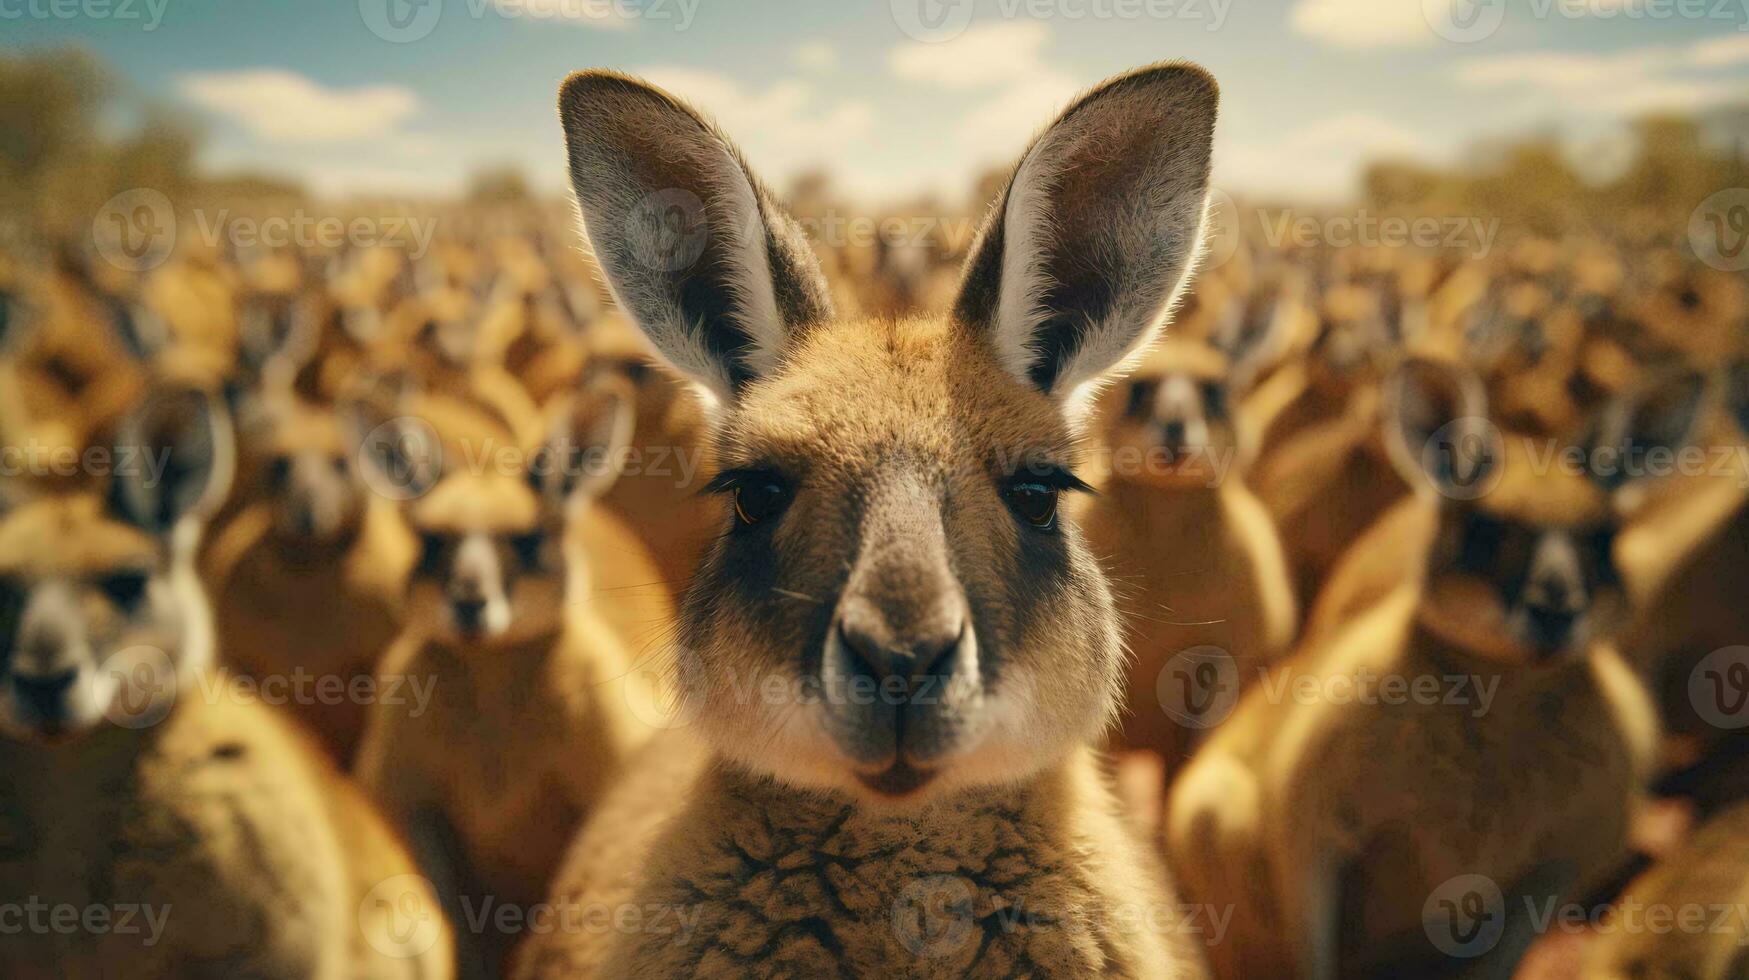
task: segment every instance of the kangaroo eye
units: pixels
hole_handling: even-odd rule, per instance
[[[754,525],[778,516],[786,507],[790,499],[790,490],[780,482],[769,478],[757,478],[733,488],[733,499],[736,516],[745,525]]]
[[[1060,492],[1058,488],[1035,482],[1021,482],[1010,485],[1004,492],[1004,498],[1011,510],[1035,529],[1048,530],[1055,525],[1058,500]]]
[[[99,588],[111,601],[124,610],[130,610],[136,607],[144,595],[148,582],[148,575],[142,571],[124,571],[111,574],[101,579],[97,584]]]
[[[537,569],[542,566],[543,549],[546,536],[539,530],[530,533],[511,536],[509,543],[519,563],[526,569]]]
[[[434,533],[424,532],[419,535],[420,551],[417,572],[428,575],[435,574],[440,568],[445,539],[443,535]]]

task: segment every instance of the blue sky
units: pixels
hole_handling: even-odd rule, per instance
[[[1215,183],[1234,192],[1334,199],[1351,192],[1360,162],[1383,154],[1446,161],[1479,138],[1555,127],[1594,153],[1607,154],[1608,137],[1626,117],[1657,107],[1696,110],[1749,97],[1749,0],[279,0],[0,0],[0,48],[80,42],[106,58],[144,96],[191,114],[210,136],[205,162],[215,167],[263,169],[299,176],[322,192],[449,192],[484,165],[517,163],[543,187],[560,187],[562,155],[553,102],[558,83],[572,69],[601,65],[647,75],[715,113],[763,175],[778,185],[804,169],[823,165],[843,188],[864,201],[894,201],[929,192],[957,199],[980,167],[1007,161],[1074,91],[1131,66],[1165,58],[1196,59],[1217,74],[1224,96]]]

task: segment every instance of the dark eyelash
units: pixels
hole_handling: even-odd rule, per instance
[[[1021,468],[1008,476],[1008,482],[1012,485],[1031,484],[1062,492],[1097,493],[1096,489],[1085,482],[1066,467],[1058,464],[1031,464]]]
[[[741,467],[722,471],[708,482],[700,492],[701,496],[727,493],[755,480],[765,480],[781,483],[786,482],[777,470],[764,467]]]

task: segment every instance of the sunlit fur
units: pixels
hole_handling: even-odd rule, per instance
[[[1079,458],[1072,435],[1048,398],[1006,374],[981,344],[937,321],[844,323],[815,331],[725,419],[718,450],[725,469],[756,463],[776,466],[797,484],[796,500],[772,526],[724,535],[696,575],[681,642],[682,697],[705,735],[737,761],[788,782],[871,796],[824,730],[818,704],[763,696],[768,677],[790,692],[810,683],[851,555],[879,544],[858,535],[864,508],[882,486],[911,482],[922,489],[907,520],[941,523],[954,569],[970,603],[985,689],[979,702],[966,705],[965,738],[943,762],[933,791],[1022,779],[1100,733],[1114,711],[1120,651],[1106,582],[1072,524],[1048,534],[1023,526],[998,495],[1001,482],[1019,464],[1042,459],[1071,464]]]
[[[139,910],[163,915],[162,930],[112,931],[73,944],[51,931],[29,930],[9,938],[3,957],[7,976],[190,976],[216,969],[228,975],[351,977],[372,980],[443,980],[451,975],[450,940],[429,891],[416,885],[389,894],[393,909],[366,897],[381,881],[417,881],[402,847],[359,794],[272,710],[212,673],[212,626],[192,558],[198,518],[211,511],[212,493],[173,496],[201,506],[147,532],[136,511],[123,518],[98,495],[49,496],[0,514],[0,817],[9,845],[0,857],[0,890],[47,904]],[[21,685],[73,672],[53,711],[44,693],[21,699]],[[404,948],[396,914],[426,919],[429,948]],[[172,466],[168,480],[203,479],[219,493],[228,471]],[[119,576],[144,574],[144,586],[123,588]]]
[[[1129,650],[1127,705],[1120,728],[1121,745],[1161,752],[1171,772],[1188,753],[1199,730],[1187,716],[1181,687],[1162,677],[1175,654],[1210,645],[1231,656],[1238,684],[1246,684],[1291,641],[1297,618],[1296,603],[1276,529],[1244,480],[1254,441],[1238,415],[1241,391],[1232,388],[1230,359],[1207,343],[1173,339],[1162,344],[1103,401],[1106,438],[1101,460],[1109,471],[1099,494],[1085,502],[1089,541],[1117,582]]]
[[[422,550],[409,580],[404,631],[384,652],[378,667],[379,683],[426,687],[428,704],[383,701],[371,707],[358,757],[359,778],[412,842],[424,873],[431,877],[453,915],[462,915],[461,901],[530,907],[546,896],[549,877],[574,829],[618,776],[625,756],[664,724],[663,703],[653,688],[657,672],[637,662],[651,643],[653,624],[671,615],[664,592],[650,593],[655,563],[594,501],[614,473],[584,479],[571,491],[538,492],[522,469],[470,470],[463,465],[407,507],[407,517]],[[578,417],[560,416],[566,439],[611,458],[629,432],[629,393],[581,397]],[[465,962],[476,970],[501,958],[506,938],[495,933],[460,937]],[[599,422],[609,435],[596,440]]]
[[[1442,956],[1422,938],[1422,906],[1437,887],[1457,874],[1483,874],[1499,884],[1516,916],[1527,902],[1582,896],[1626,855],[1628,826],[1653,761],[1657,719],[1644,688],[1610,642],[1626,608],[1609,537],[1620,518],[1607,495],[1583,475],[1536,469],[1522,441],[1507,437],[1499,484],[1473,502],[1415,498],[1422,518],[1398,518],[1406,546],[1423,545],[1371,602],[1352,602],[1347,621],[1320,631],[1248,695],[1173,787],[1167,822],[1169,857],[1193,898],[1237,908],[1232,934],[1210,954],[1222,976],[1277,975],[1320,968],[1414,976]],[[1386,677],[1405,686],[1432,677],[1436,695],[1390,700],[1377,695]],[[1523,950],[1504,942],[1489,957],[1509,965]],[[1464,678],[1463,700],[1451,699],[1453,678]],[[1295,683],[1310,683],[1311,697],[1293,694]],[[1538,623],[1537,614],[1568,613]],[[1373,697],[1355,696],[1369,682]]]

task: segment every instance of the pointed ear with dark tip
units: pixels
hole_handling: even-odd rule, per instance
[[[1163,63],[1111,79],[1076,101],[1033,142],[1022,158],[972,250],[954,310],[957,320],[983,333],[1008,371],[1063,401],[1132,358],[1154,339],[1200,252],[1218,97],[1216,82],[1200,67]]]
[[[150,360],[169,343],[169,327],[159,315],[144,306],[107,296],[103,302],[113,334],[128,354],[140,361]]]
[[[23,348],[27,336],[38,321],[28,303],[16,292],[8,288],[0,287],[0,357]]]
[[[1462,366],[1426,358],[1406,358],[1385,381],[1381,393],[1381,421],[1385,446],[1395,469],[1413,487],[1455,498],[1475,496],[1500,466],[1503,447],[1498,429],[1488,420],[1486,390],[1474,373]]]
[[[1694,442],[1707,412],[1711,385],[1706,375],[1683,367],[1653,372],[1631,391],[1617,396],[1601,408],[1582,442],[1591,463],[1588,469],[1593,479],[1609,491],[1620,491],[1673,467],[1675,455]]]
[[[530,465],[529,482],[541,497],[550,521],[561,521],[584,503],[602,496],[619,477],[624,466],[634,426],[634,394],[629,384],[618,378],[602,378],[576,394],[558,398],[550,410],[548,441]]]
[[[150,392],[120,423],[112,460],[111,507],[118,517],[156,535],[168,535],[185,519],[203,521],[216,512],[229,492],[235,464],[235,442],[230,419],[220,400],[206,393],[190,389],[156,389]]]
[[[444,448],[432,424],[410,412],[416,388],[410,378],[400,372],[389,372],[367,381],[335,408],[358,463],[353,469],[368,488],[392,500],[409,501],[422,496],[438,483],[444,472]]]
[[[1305,284],[1303,275],[1288,274],[1272,288],[1262,288],[1232,302],[1226,315],[1216,328],[1210,340],[1228,357],[1230,383],[1234,391],[1244,393],[1287,352],[1305,309]]]
[[[560,90],[559,109],[567,143],[569,170],[586,236],[616,300],[670,363],[724,401],[733,401],[742,385],[774,369],[784,348],[803,327],[832,316],[830,297],[816,259],[795,223],[780,212],[729,141],[697,113],[663,91],[638,80],[608,71],[573,73]]]
[[[1743,433],[1749,434],[1749,356],[1736,361],[1726,368],[1722,387],[1726,407]]]

